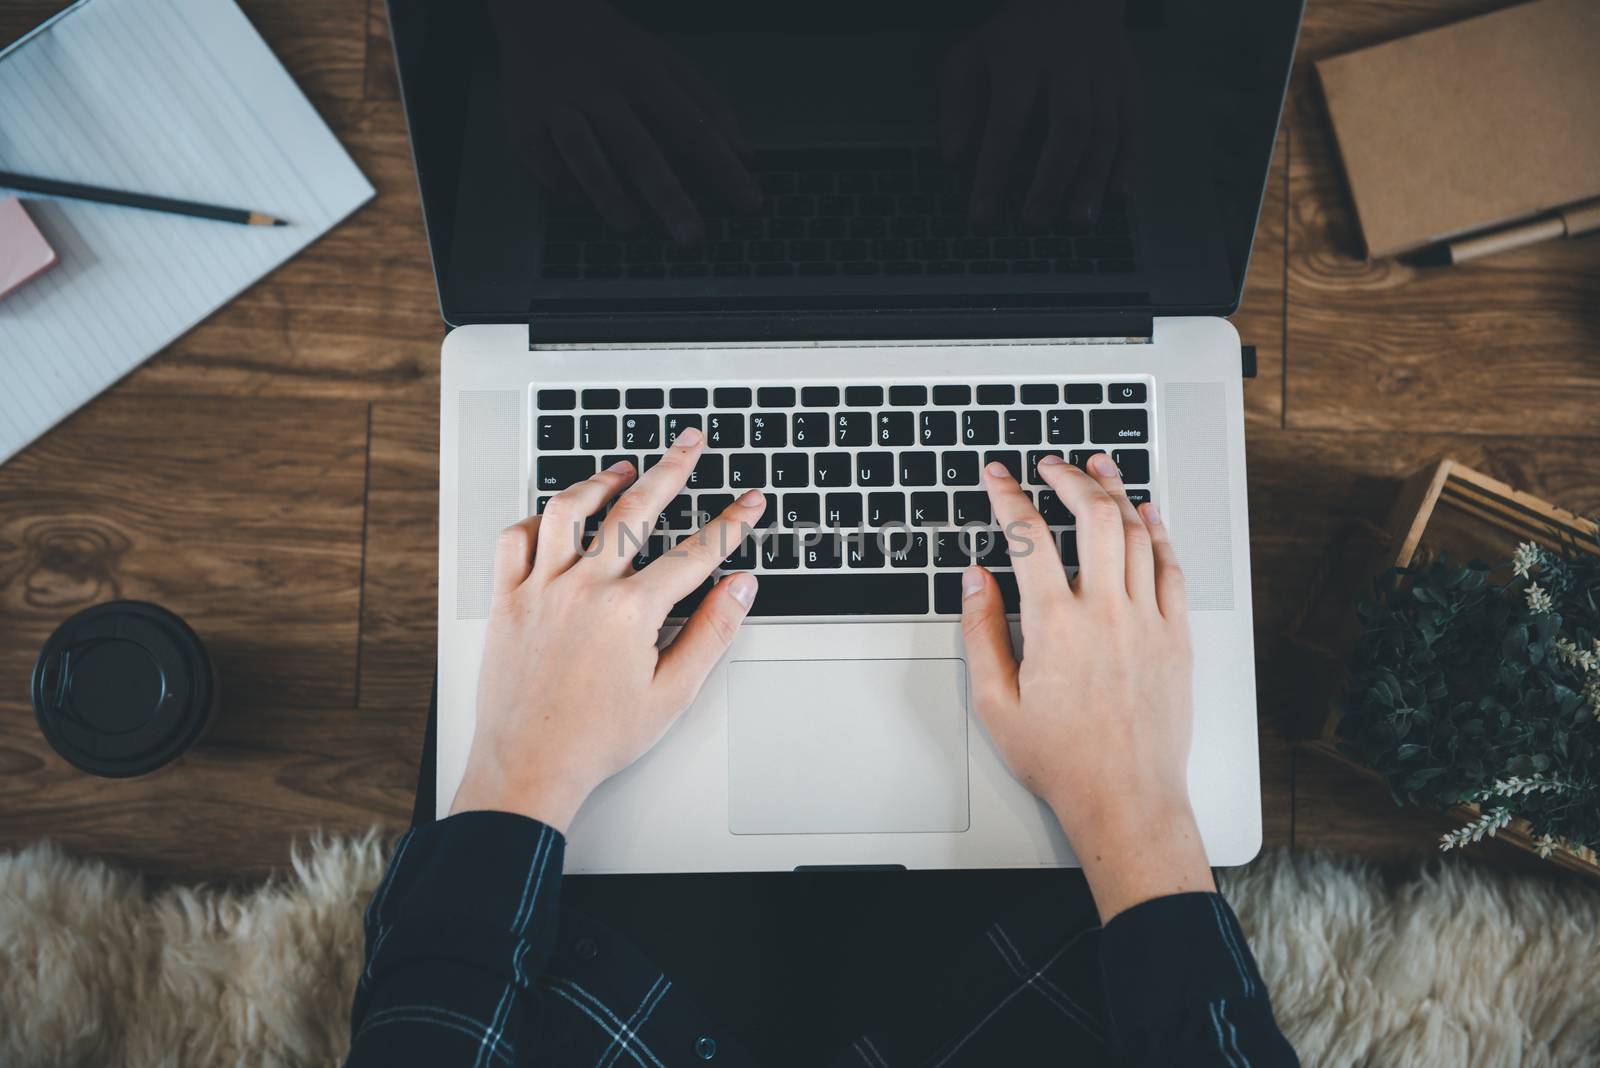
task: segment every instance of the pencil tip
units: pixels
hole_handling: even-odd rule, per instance
[[[272,225],[281,227],[289,225],[286,219],[277,218],[273,220]]]

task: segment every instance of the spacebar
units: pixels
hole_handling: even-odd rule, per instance
[[[926,614],[929,606],[928,579],[925,573],[820,574],[813,572],[798,574],[767,573],[760,573],[758,592],[750,614],[756,616],[867,615]]]

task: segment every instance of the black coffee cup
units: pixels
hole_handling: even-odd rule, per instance
[[[203,735],[213,716],[217,687],[211,661],[201,640],[182,619],[160,606],[140,601],[114,601],[94,606],[69,618],[48,638],[35,664],[31,681],[32,705],[41,730],[55,751],[80,770],[107,777],[132,777],[152,772],[181,756]]]

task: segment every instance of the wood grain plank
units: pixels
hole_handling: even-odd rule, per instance
[[[436,662],[438,469],[438,405],[384,403],[372,407],[361,654],[360,705],[365,709],[427,709]]]
[[[0,849],[43,834],[72,837],[82,820],[121,820],[119,812],[92,812],[94,798],[165,798],[173,817],[143,832],[183,852],[180,809],[199,803],[232,812],[234,828],[269,826],[274,814],[259,809],[251,778],[281,782],[281,756],[270,736],[281,710],[314,706],[328,722],[352,714],[357,643],[366,435],[366,406],[353,403],[190,398],[180,404],[112,392],[82,410],[0,469],[0,676],[14,681],[0,696]],[[252,771],[230,786],[174,768],[140,785],[116,790],[69,768],[49,750],[34,722],[24,687],[36,653],[55,625],[81,607],[118,597],[153,600],[174,610],[195,626],[211,653],[222,683],[223,715],[207,744],[227,752],[238,738],[266,732]],[[305,753],[357,763],[367,758],[363,748],[305,741]]]
[[[366,61],[364,90],[367,100],[399,100],[400,94],[385,0],[368,0],[368,14],[365,37]]]
[[[1480,13],[1499,4],[1439,1],[1426,3],[1312,3],[1308,9],[1299,67],[1291,83],[1289,107],[1293,143],[1288,177],[1293,193],[1288,230],[1286,425],[1299,428],[1430,429],[1498,434],[1549,433],[1600,436],[1600,364],[1594,353],[1600,333],[1600,240],[1557,241],[1453,268],[1418,269],[1391,261],[1366,262],[1361,257],[1358,227],[1318,88],[1307,60]]]

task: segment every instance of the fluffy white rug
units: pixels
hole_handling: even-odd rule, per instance
[[[325,1066],[338,1064],[345,1047],[347,1010],[360,964],[360,914],[383,869],[386,843],[373,834],[356,840],[314,842],[296,857],[291,874],[254,890],[148,888],[136,877],[97,862],[72,859],[47,844],[0,857],[0,1065],[10,1068],[97,1066]],[[1240,915],[1270,986],[1279,1020],[1309,1066],[1564,1066],[1600,1063],[1600,968],[1596,968],[1600,893],[1493,876],[1463,865],[1440,865],[1396,883],[1362,862],[1270,851],[1251,867],[1227,874],[1224,888]]]

